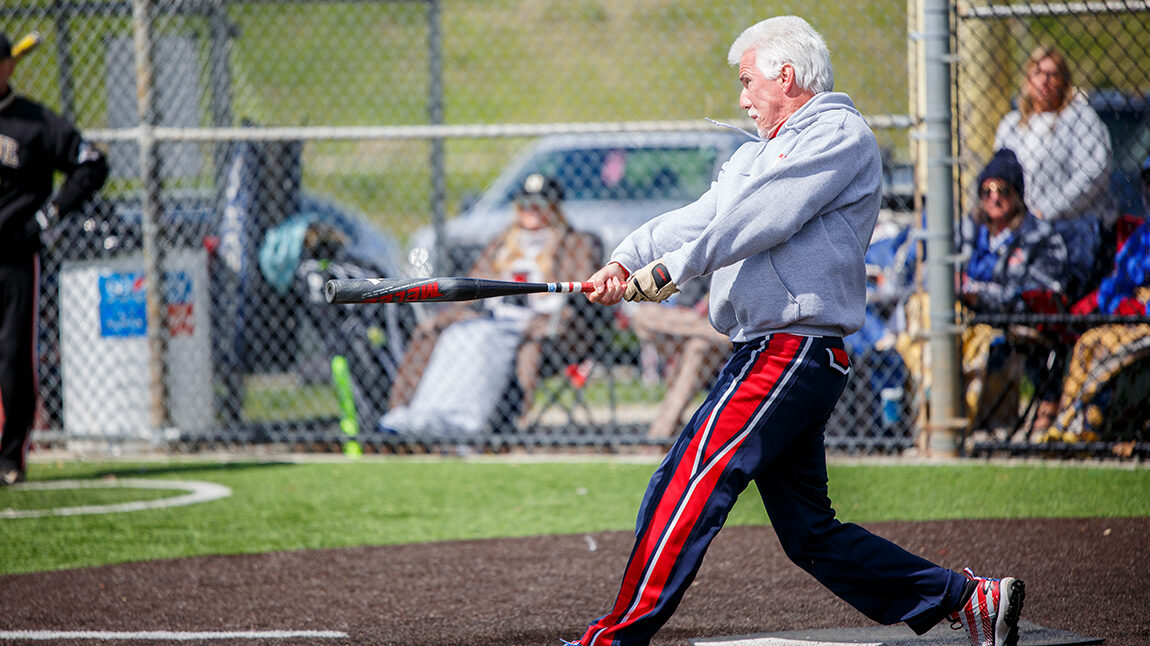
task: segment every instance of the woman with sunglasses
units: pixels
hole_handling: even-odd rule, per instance
[[[1067,260],[1066,246],[1051,224],[1033,214],[1026,206],[1023,168],[1012,150],[1000,148],[980,174],[978,180],[979,204],[962,223],[959,249],[965,261],[961,267],[959,292],[962,303],[974,313],[993,314],[1024,314],[1030,312],[1035,295],[1055,296],[1064,292],[1065,285],[1062,281]],[[984,382],[1005,370],[1010,356],[1015,352],[1025,355],[1027,370],[1035,384],[1040,384],[1038,414],[1033,430],[1046,431],[1057,409],[1059,379],[1046,378],[1052,368],[1048,364],[1051,347],[1037,338],[1038,343],[1010,343],[1002,331],[983,325],[974,325],[964,333],[964,370],[968,378],[967,403],[973,419],[986,419],[996,411],[987,411],[982,391],[995,391],[997,402],[1007,404],[1001,414],[1008,420],[1018,415],[1010,403],[1018,400],[997,396],[999,388],[983,388]]]

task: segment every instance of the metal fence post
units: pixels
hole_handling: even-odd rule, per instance
[[[436,137],[431,140],[430,170],[431,174],[431,213],[433,229],[435,234],[435,256],[437,260],[437,268],[442,272],[443,268],[449,265],[446,244],[446,192],[445,144],[443,137]],[[444,117],[442,54],[443,41],[441,27],[441,6],[439,0],[428,0],[429,124],[442,126]]]
[[[927,171],[926,209],[927,213],[927,285],[930,296],[930,322],[931,378],[929,427],[932,454],[939,457],[956,456],[960,449],[955,421],[959,411],[958,338],[955,323],[954,240],[954,160],[952,136],[950,0],[924,0],[922,5],[925,91],[924,133]]]
[[[136,74],[137,108],[139,119],[139,154],[142,185],[142,226],[144,274],[146,278],[146,292],[147,342],[149,359],[151,419],[153,430],[164,429],[168,421],[165,360],[166,350],[166,319],[164,305],[163,246],[158,243],[161,182],[159,160],[153,131],[156,121],[154,98],[154,44],[152,32],[152,0],[133,0],[133,15]]]
[[[71,43],[71,22],[72,18],[69,12],[64,10],[61,0],[54,0],[52,15],[57,36],[55,43],[55,49],[58,62],[58,79],[60,91],[60,113],[66,120],[74,121],[76,117],[76,103],[73,82],[73,63],[70,49]]]

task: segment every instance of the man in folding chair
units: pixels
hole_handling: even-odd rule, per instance
[[[391,389],[390,409],[378,423],[383,429],[395,432],[479,432],[494,428],[513,430],[523,424],[551,346],[576,342],[571,336],[579,331],[571,297],[553,294],[533,294],[449,305],[416,326]],[[590,236],[576,231],[567,222],[562,209],[564,190],[556,179],[536,173],[528,175],[515,197],[511,224],[481,252],[469,275],[474,277],[531,282],[550,282],[590,273],[598,259]]]

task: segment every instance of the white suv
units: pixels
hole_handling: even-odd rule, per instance
[[[450,261],[446,263],[435,262],[434,232],[427,226],[413,235],[413,262],[429,259],[431,267],[423,267],[422,274],[431,271],[438,275],[459,275],[466,273],[482,248],[512,221],[512,198],[529,173],[540,173],[556,178],[565,189],[564,211],[572,227],[598,236],[605,254],[609,254],[629,233],[653,217],[694,201],[710,187],[722,165],[749,136],[718,127],[705,131],[612,133],[543,136],[509,164],[479,199],[458,216],[445,222],[445,247]]]

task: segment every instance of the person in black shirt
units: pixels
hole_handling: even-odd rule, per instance
[[[36,328],[41,232],[51,226],[60,215],[73,211],[102,187],[109,171],[102,153],[82,138],[73,125],[45,107],[16,94],[9,82],[16,65],[8,38],[0,32],[0,421],[0,487],[24,480],[29,436],[34,416],[37,394],[36,357]],[[58,192],[53,196],[55,172],[60,171],[67,177]]]

